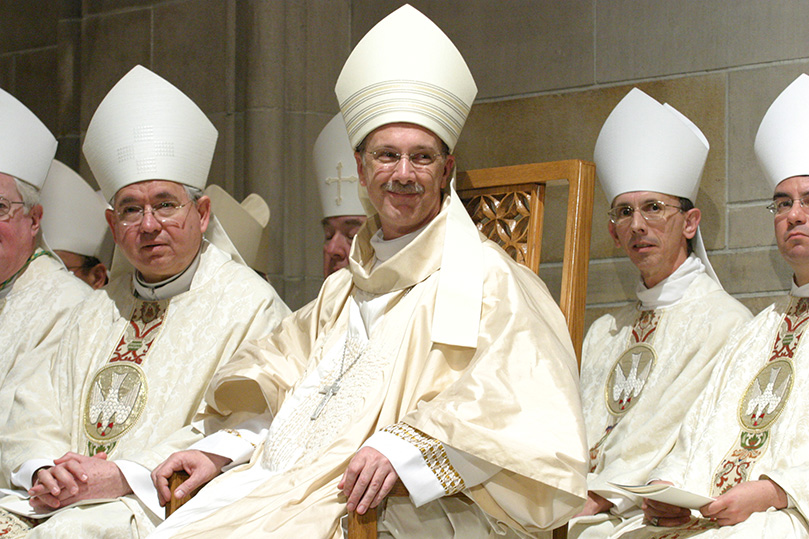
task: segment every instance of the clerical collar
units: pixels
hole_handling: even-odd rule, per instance
[[[199,252],[190,265],[182,272],[163,281],[155,283],[148,283],[143,280],[139,271],[135,271],[133,277],[133,286],[137,297],[149,301],[158,301],[173,297],[190,289],[192,281],[200,262],[200,254]]]
[[[809,297],[809,284],[806,284],[800,287],[796,285],[794,279],[793,275],[792,285],[790,295],[797,297],[806,298],[804,297]]]
[[[690,284],[701,274],[706,272],[705,267],[701,260],[692,253],[670,276],[651,288],[647,288],[640,277],[636,290],[636,294],[641,303],[641,309],[654,309],[668,307],[681,300]]]
[[[384,240],[381,228],[373,235],[370,241],[376,257],[380,262],[384,262],[388,260],[403,249],[413,241],[426,227],[425,225],[418,230],[391,240]]]

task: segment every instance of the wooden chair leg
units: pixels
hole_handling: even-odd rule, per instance
[[[369,509],[363,516],[353,511],[348,513],[348,539],[377,539],[377,509]]]

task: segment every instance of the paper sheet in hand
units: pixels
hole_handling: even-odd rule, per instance
[[[647,498],[677,506],[692,509],[697,509],[715,500],[706,496],[694,493],[669,485],[661,484],[639,485],[622,485],[611,483],[609,484],[629,494],[635,495]]]

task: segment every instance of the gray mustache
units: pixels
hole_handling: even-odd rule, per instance
[[[383,190],[396,194],[422,194],[424,191],[424,187],[417,183],[411,183],[403,184],[394,180],[390,180],[382,185]]]

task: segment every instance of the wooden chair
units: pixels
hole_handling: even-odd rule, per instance
[[[539,271],[545,205],[546,186],[558,184],[568,184],[568,198],[560,298],[560,307],[565,317],[580,367],[584,323],[595,176],[595,165],[581,160],[567,160],[466,171],[458,174],[457,191],[467,210],[482,233],[505,249],[516,261],[525,265],[535,272]],[[377,511],[373,508],[362,515],[352,512],[348,516],[348,539],[377,539]],[[407,496],[408,492],[400,480],[388,496]],[[553,539],[567,539],[567,524],[553,530]]]

